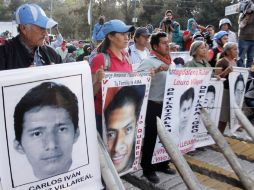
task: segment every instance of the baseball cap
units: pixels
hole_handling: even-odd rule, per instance
[[[143,34],[143,35],[150,36],[151,35],[149,31],[146,27],[140,27],[138,28],[137,28],[135,32],[134,37],[139,36]]]
[[[102,30],[105,35],[106,35],[111,32],[118,32],[120,33],[131,32],[135,30],[135,27],[131,25],[126,25],[123,21],[115,19],[104,23]]]
[[[35,4],[24,4],[17,8],[15,15],[17,24],[32,24],[38,26],[42,28],[49,29],[57,25],[58,23],[52,19],[47,17],[45,13],[41,7]]]

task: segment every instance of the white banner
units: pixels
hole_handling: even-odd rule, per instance
[[[220,116],[222,100],[224,86],[223,84],[223,80],[212,79],[208,84],[206,93],[203,104],[203,107],[207,109],[209,116],[209,117],[215,126],[218,127]],[[200,119],[200,125],[198,131],[194,136],[196,141],[195,144],[195,148],[207,146],[215,143],[211,136],[208,133],[201,118]]]
[[[0,169],[1,182],[3,190],[44,190],[71,189],[75,190],[88,189],[102,189],[100,169],[98,155],[96,126],[94,114],[93,95],[91,76],[90,68],[88,64],[80,63],[65,64],[4,71],[0,71],[0,83],[1,89],[0,94],[1,98],[0,103],[0,120],[1,124],[0,133]]]
[[[184,61],[185,64],[187,61],[191,61],[192,59],[192,55],[191,57],[189,51],[183,51],[181,52],[170,52],[170,55],[172,60],[172,62],[173,60],[176,65],[180,63],[182,61],[180,60],[181,58],[183,62]]]
[[[106,73],[102,88],[103,104],[103,139],[108,148],[109,155],[110,155],[114,165],[119,174],[123,175],[138,168],[141,152],[142,140],[148,97],[151,79],[149,72],[141,72],[139,73]]]
[[[165,127],[183,154],[184,154],[195,149],[194,145],[195,141],[194,134],[199,130],[200,116],[200,109],[206,93],[208,82],[211,77],[212,69],[206,68],[184,68],[180,69],[170,70],[168,73],[164,96],[162,115],[161,117],[164,123]],[[169,160],[169,157],[166,152],[158,137],[157,138],[152,160],[152,163],[157,163]]]
[[[239,122],[233,110],[238,108],[235,108],[234,103],[236,103],[240,110],[242,107],[244,99],[245,89],[249,73],[247,68],[235,67],[233,67],[233,73],[232,71],[229,75],[229,81],[230,101],[230,123],[229,128],[231,133],[234,133],[240,126]]]

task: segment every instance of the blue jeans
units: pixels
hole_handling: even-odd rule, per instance
[[[238,46],[239,52],[238,57],[239,57],[237,62],[237,66],[242,67],[248,67],[246,68],[250,67],[253,62],[254,52],[254,41],[252,40],[239,40]],[[245,56],[247,53],[247,61],[246,65],[244,64]]]

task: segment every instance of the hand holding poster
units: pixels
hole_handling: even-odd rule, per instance
[[[143,72],[145,73],[106,73],[102,88],[103,104],[103,136],[105,144],[107,145],[109,154],[117,171],[122,175],[127,173],[137,168],[141,151],[143,128],[144,130],[144,125],[146,109],[151,78],[149,73]]]
[[[229,80],[230,100],[230,123],[229,128],[231,133],[234,133],[240,126],[239,122],[234,112],[234,109],[238,109],[233,105],[236,103],[240,110],[242,108],[244,97],[247,80],[249,73],[247,68],[233,67],[233,73],[232,71],[229,75]]]
[[[77,189],[102,189],[97,148],[96,133],[95,123],[93,104],[92,84],[89,66],[84,64],[58,65],[6,71],[0,73],[2,80],[0,80],[1,91],[0,112],[1,126],[0,130],[1,140],[1,155],[0,162],[3,190],[13,190],[62,189],[66,188]],[[83,83],[86,87],[86,90],[83,89]],[[25,175],[21,172],[25,170]]]
[[[169,70],[167,78],[164,96],[162,115],[161,117],[164,123],[165,127],[172,137],[174,141],[178,146],[182,153],[186,153],[190,151],[194,150],[194,144],[195,140],[194,135],[199,129],[200,117],[200,109],[202,105],[202,102],[206,93],[208,82],[211,77],[212,69],[206,68],[183,68],[181,69]],[[169,157],[166,152],[164,148],[157,137],[156,143],[153,156],[152,163],[157,163],[169,160]]]

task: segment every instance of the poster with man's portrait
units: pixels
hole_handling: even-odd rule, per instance
[[[142,141],[142,137],[144,129],[144,124],[151,79],[150,73],[144,72],[142,73],[106,73],[105,78],[103,81],[102,93],[103,97],[103,138],[112,161],[119,175],[123,175],[138,168],[141,151]]]
[[[165,90],[164,95],[163,108],[161,118],[166,129],[169,133],[181,152],[184,154],[191,151],[195,149],[194,145],[195,141],[194,134],[199,130],[200,120],[200,109],[206,93],[208,81],[210,80],[211,76],[212,70],[208,68],[180,68],[182,69],[169,70],[167,77]],[[158,136],[156,142],[152,160],[153,164],[165,161],[170,159],[163,146],[160,141]]]
[[[233,67],[233,73],[232,71],[229,75],[229,82],[230,102],[230,122],[229,129],[231,133],[234,133],[240,126],[240,124],[234,112],[234,109],[241,109],[243,104],[245,91],[246,89],[246,85],[249,73],[248,69],[246,68],[237,67]]]
[[[210,119],[216,127],[218,127],[220,116],[222,100],[224,84],[223,83],[224,80],[211,79],[208,83],[206,93],[202,103],[202,105],[207,111]],[[215,143],[213,139],[208,133],[200,116],[200,124],[199,128],[197,132],[194,136],[196,141],[195,144],[195,148],[197,148],[207,146]]]
[[[1,94],[0,115],[3,128],[0,129],[1,141],[1,155],[5,155],[0,159],[0,168],[3,168],[4,174],[1,180],[3,186],[3,190],[20,189],[18,190],[33,189],[62,189],[66,188],[77,189],[92,189],[92,185],[98,189],[102,188],[100,177],[100,172],[98,156],[97,148],[96,133],[96,128],[90,126],[95,124],[95,119],[93,115],[88,113],[95,110],[85,110],[92,107],[91,103],[93,99],[89,66],[84,64],[74,64],[72,65],[63,65],[42,67],[17,70],[0,73],[4,81],[0,81],[1,89]]]

